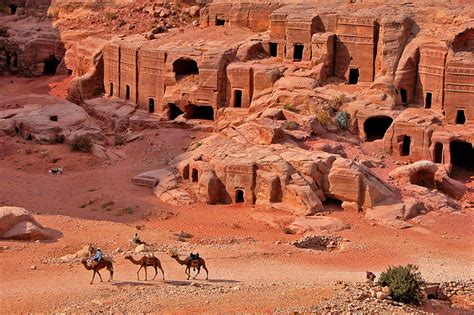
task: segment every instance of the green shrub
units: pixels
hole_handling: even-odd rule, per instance
[[[322,126],[328,125],[331,120],[331,119],[327,111],[321,110],[320,110],[316,112],[315,116],[316,118]]]
[[[419,295],[421,287],[424,283],[421,274],[418,270],[417,266],[410,264],[406,266],[391,266],[384,272],[380,275],[379,282],[380,286],[387,286],[391,289],[392,293],[391,295],[394,300],[400,302],[413,304],[419,302]]]
[[[120,134],[115,134],[114,141],[114,146],[121,146],[125,144],[126,140],[125,136],[124,136]]]
[[[283,228],[282,229],[283,233],[286,234],[293,234],[296,232],[294,231],[290,228],[289,227],[285,227]]]
[[[85,135],[76,135],[73,139],[70,145],[71,150],[73,151],[90,152],[92,148],[92,143],[89,137]]]
[[[299,128],[299,124],[295,121],[286,121],[283,126],[285,129],[290,130],[297,130]]]
[[[344,111],[340,112],[338,112],[335,117],[335,121],[337,126],[341,129],[346,130],[344,129],[348,129],[349,125],[349,121],[350,117],[348,113]]]
[[[298,112],[298,109],[294,107],[290,104],[288,104],[288,103],[284,105],[284,108],[285,110],[295,112],[295,113]]]

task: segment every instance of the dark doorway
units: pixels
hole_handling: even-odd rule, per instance
[[[190,105],[186,105],[185,108],[185,113],[184,117],[187,119],[199,119],[210,120],[214,120],[214,111],[212,106],[202,106]]]
[[[128,100],[130,99],[130,86],[128,85],[126,85],[126,92],[125,99]]]
[[[276,43],[269,43],[270,56],[275,57],[277,57],[278,48],[278,44]]]
[[[9,69],[11,66],[11,58],[12,60],[10,53],[8,52],[6,52],[6,64]]]
[[[462,141],[451,141],[450,146],[451,164],[455,167],[467,169],[474,169],[474,148],[470,143]]]
[[[187,58],[180,58],[173,62],[173,72],[175,73],[175,77],[177,81],[178,81],[188,76],[195,75],[199,74],[199,69],[197,64],[194,60]]]
[[[149,98],[149,113],[153,113],[155,110],[155,102],[154,98]]]
[[[18,65],[18,56],[16,52],[12,54],[11,61],[11,68],[16,69]]]
[[[198,182],[198,170],[196,169],[192,169],[192,178],[191,176],[192,182]]]
[[[402,141],[400,149],[400,155],[403,156],[408,156],[410,155],[411,141],[411,137],[404,135],[402,139]]]
[[[54,122],[58,121],[58,116],[56,115],[50,115],[49,117],[51,121],[56,121]]]
[[[245,201],[244,196],[244,191],[241,189],[236,189],[235,194],[235,203],[243,203]]]
[[[401,99],[403,108],[404,106],[405,108],[408,104],[407,92],[406,89],[401,88],[400,91]]]
[[[432,104],[432,94],[431,92],[427,92],[426,94],[425,101],[425,108],[430,109]]]
[[[357,68],[351,68],[349,74],[349,79],[348,83],[351,84],[356,84],[358,83],[359,75],[359,69]]]
[[[443,163],[443,144],[441,143],[436,143],[434,149],[434,162],[437,163]]]
[[[295,61],[301,61],[303,59],[304,45],[299,44],[295,44],[294,46],[293,59]]]
[[[392,123],[393,119],[387,116],[379,116],[375,117],[371,117],[367,119],[364,123],[364,129],[366,136],[366,141],[373,141],[379,139],[383,139],[385,133]]]
[[[173,120],[177,118],[179,116],[183,114],[183,111],[178,107],[174,104],[168,104],[169,110],[169,120]]]
[[[113,83],[111,82],[109,86],[109,96],[113,96],[114,92],[113,87]]]
[[[50,56],[44,60],[44,67],[43,74],[46,75],[54,75],[56,72],[57,67],[59,64],[59,63],[58,59],[54,58],[56,57],[52,55]]]
[[[15,15],[17,10],[17,5],[13,4],[10,4],[8,7],[10,8],[10,15]]]
[[[73,74],[73,70],[69,69],[67,69],[67,75],[72,75]]]
[[[234,93],[234,107],[240,108],[242,105],[242,91],[240,90],[235,90]]]
[[[225,24],[225,19],[223,18],[216,17],[216,20],[215,25],[218,26],[224,26]]]
[[[465,113],[464,109],[458,109],[457,111],[456,120],[456,124],[465,124],[466,120]]]

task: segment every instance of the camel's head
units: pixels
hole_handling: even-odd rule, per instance
[[[84,258],[79,261],[83,264],[87,264],[87,260],[88,259]]]
[[[123,258],[126,259],[130,260],[132,257],[131,255],[127,255]]]
[[[169,252],[168,252],[172,258],[177,258],[178,256],[178,250],[175,248],[171,248],[173,249],[169,250]]]

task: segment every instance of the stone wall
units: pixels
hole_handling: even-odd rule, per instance
[[[446,124],[472,124],[474,121],[474,88],[473,84],[474,80],[474,59],[469,60],[459,61],[452,60],[448,61],[446,67],[446,82],[444,87],[445,95],[444,104],[445,118]]]
[[[348,80],[351,69],[358,69],[359,75],[358,82],[372,82],[374,79],[374,69],[376,44],[378,39],[378,27],[373,18],[367,17],[357,17],[345,16],[338,19],[337,36],[336,61],[335,75],[341,78]]]
[[[156,112],[162,112],[162,106],[161,101],[164,94],[164,78],[165,70],[166,52],[154,49],[149,49],[145,47],[140,49],[138,53],[139,64],[138,69],[138,83],[139,88],[138,99],[138,106],[150,112],[158,111]]]
[[[129,100],[134,103],[137,103],[138,89],[138,47],[130,46],[121,46],[120,49],[120,97]]]
[[[418,67],[417,99],[418,104],[423,104],[423,107],[441,111],[443,109],[444,87],[444,71],[447,52],[447,48],[440,45],[427,44],[420,47],[420,59]]]

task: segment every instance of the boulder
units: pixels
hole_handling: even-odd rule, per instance
[[[132,178],[132,183],[136,184],[136,185],[148,187],[153,188],[159,184],[161,180],[171,175],[172,175],[168,170],[164,169],[158,169],[156,170],[148,171],[137,175]]]
[[[246,61],[254,59],[258,59],[267,56],[267,54],[261,42],[253,41],[251,41],[240,46],[237,51],[237,58],[241,61]]]
[[[340,231],[348,228],[349,227],[339,219],[333,217],[323,216],[311,216],[307,217],[300,217],[296,219],[290,224],[289,228],[294,231],[298,233],[314,232],[319,233],[332,233]]]
[[[20,135],[27,139],[42,143],[46,143],[51,144],[71,140],[76,135],[86,135],[95,140],[100,141],[104,139],[102,132],[95,122],[88,115],[83,108],[65,100],[50,96],[40,95],[22,95],[17,97],[6,100],[4,102],[15,102],[24,106],[13,110],[0,110],[0,119],[9,120],[9,127],[14,122],[15,128],[15,133]]]
[[[40,240],[49,238],[49,234],[47,232],[33,217],[26,209],[18,207],[5,206],[0,208],[0,238],[8,239],[31,240]]]

